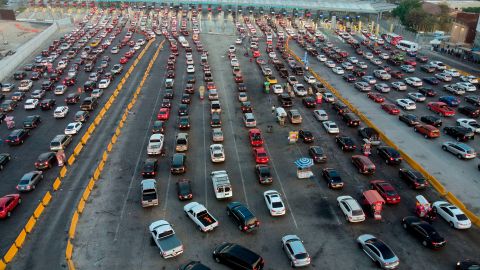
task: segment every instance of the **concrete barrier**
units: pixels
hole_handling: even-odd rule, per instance
[[[27,233],[31,233],[32,232],[34,227],[36,223],[36,218],[32,215],[29,219],[24,228]]]
[[[61,184],[61,179],[58,177],[57,177],[54,182],[53,185],[53,190],[56,191],[58,190]]]
[[[66,253],[65,253],[67,260],[71,260],[73,251],[73,246],[70,240],[70,238],[67,242]]]
[[[52,198],[52,196],[50,192],[48,191],[47,191],[42,200],[42,204],[45,206],[49,206],[48,205],[50,202]]]
[[[26,232],[23,228],[17,237],[15,241],[15,244],[19,249],[22,248],[23,245],[25,241],[27,233]]]
[[[71,155],[68,159],[68,165],[71,166],[72,166],[75,161],[75,155]]]
[[[60,177],[61,178],[65,177],[65,176],[67,172],[68,171],[67,166],[63,166],[59,173]]]
[[[97,115],[97,116],[94,121],[95,125],[98,126],[103,118],[102,115]]]
[[[90,195],[91,191],[89,189],[85,189],[84,194],[83,192],[82,198],[86,201],[87,201]]]
[[[79,215],[77,211],[76,210],[72,218],[68,234],[70,239],[74,239],[76,230],[76,228],[78,221]]]
[[[87,203],[82,199],[81,199],[77,207],[77,212],[80,214],[82,214],[85,207],[85,203]]]
[[[3,260],[7,263],[7,264],[11,262],[16,255],[19,249],[18,248],[15,244],[12,244],[10,248],[8,250],[4,256]]]
[[[38,219],[41,215],[43,212],[45,208],[45,206],[41,203],[39,203],[33,214],[36,219]]]
[[[0,270],[5,270],[7,265],[6,264],[3,260],[4,259],[0,259]]]
[[[96,127],[95,123],[91,123],[88,129],[88,133],[91,134],[92,134]]]
[[[90,133],[89,135],[88,131],[82,136],[81,140],[81,144],[86,145],[90,137]],[[73,152],[76,154],[74,155],[78,155],[80,153],[81,149],[81,147],[78,152],[78,153]]]

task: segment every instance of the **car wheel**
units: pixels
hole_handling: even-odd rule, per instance
[[[424,239],[424,241],[422,241],[422,245],[426,247],[427,247],[427,243]]]
[[[240,225],[238,225],[238,228],[241,232],[242,230],[242,226]]]
[[[428,135],[423,136],[426,138],[424,139],[428,139],[429,138]]]
[[[404,223],[402,225],[404,229],[407,229],[407,225],[408,224]]]
[[[0,165],[0,171],[3,170],[3,165]]]
[[[458,138],[457,136],[456,141],[460,142],[461,141],[459,136]]]
[[[442,150],[447,151],[447,147],[446,146],[442,146]]]
[[[417,132],[418,132],[416,127],[415,129],[414,127],[414,131]]]
[[[19,199],[18,204],[21,204],[22,203],[22,199]]]
[[[10,217],[11,216],[11,212],[7,212],[7,217]]]
[[[220,258],[219,258],[215,256],[214,257],[215,261],[218,263],[220,263]]]
[[[457,155],[458,159],[463,159],[462,155],[460,154]]]
[[[295,268],[295,265],[293,261],[291,261],[290,264],[292,268]]]
[[[152,246],[156,246],[156,244],[153,238],[151,236],[150,239],[150,245]]]
[[[36,185],[33,185],[32,188],[34,191],[36,189]]]
[[[389,163],[388,158],[387,160],[386,158],[385,162],[388,166]]]
[[[449,222],[449,224],[451,228],[455,228],[455,226],[453,222]]]
[[[226,212],[227,216],[230,216],[230,212],[227,210]]]
[[[349,219],[347,215],[345,215],[345,219],[348,223],[349,221]]]

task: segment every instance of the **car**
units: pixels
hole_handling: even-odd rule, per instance
[[[309,84],[314,84],[316,81],[315,77],[311,75],[307,74],[305,74],[303,78],[304,78],[305,82]]]
[[[478,118],[480,115],[480,108],[475,107],[471,105],[467,105],[465,106],[461,106],[458,108],[458,112],[463,114],[471,118]]]
[[[455,85],[459,88],[467,92],[473,92],[477,90],[476,86],[474,84],[467,82],[457,82]]]
[[[259,228],[260,222],[250,210],[246,206],[239,202],[232,202],[227,205],[226,210],[227,215],[235,222],[239,230],[245,232],[250,232]]]
[[[472,104],[476,106],[480,106],[480,96],[474,95],[467,95],[469,96],[465,96],[464,98],[466,102]]]
[[[293,85],[293,90],[296,96],[303,97],[307,95],[308,94],[307,90],[303,84],[300,84],[298,83]]]
[[[31,98],[34,99],[42,99],[46,94],[45,90],[34,90],[31,95]]]
[[[456,270],[472,270],[479,269],[480,267],[480,263],[476,262],[472,260],[466,259],[468,260],[458,261],[456,264]]]
[[[32,172],[25,173],[20,180],[16,188],[18,191],[23,192],[28,191],[35,190],[37,184],[43,179],[43,175],[42,171],[30,171]]]
[[[452,228],[461,229],[467,229],[471,228],[472,223],[469,218],[465,215],[463,211],[456,206],[450,203],[443,201],[437,201],[432,203],[432,207],[433,211],[443,218]]]
[[[405,110],[414,110],[416,109],[416,105],[414,101],[407,98],[403,98],[405,99],[398,99],[396,100],[396,104]]]
[[[415,170],[403,168],[399,168],[399,174],[400,178],[404,180],[407,184],[409,186],[414,189],[424,189],[428,186],[428,182],[423,175],[419,172]]]
[[[314,110],[313,113],[315,118],[319,121],[327,121],[329,119],[328,116],[328,115],[325,110]]]
[[[444,82],[449,82],[453,80],[452,76],[448,74],[443,72],[444,73],[438,73],[434,75],[436,78]]]
[[[280,216],[285,215],[286,211],[286,208],[282,200],[281,196],[279,192],[275,190],[268,190],[263,193],[265,202],[269,211],[271,216]]]
[[[273,180],[269,166],[265,164],[256,164],[255,167],[255,172],[257,176],[258,180],[260,184],[270,184],[274,181]]]
[[[193,197],[192,189],[191,185],[191,181],[186,179],[182,179],[176,182],[177,194],[178,198],[182,201],[187,200],[191,200]]]
[[[448,135],[454,138],[458,141],[466,142],[466,141],[475,139],[474,138],[474,132],[470,129],[466,127],[458,126],[446,126],[448,127],[444,127],[443,132]]]
[[[405,91],[407,89],[407,85],[404,83],[400,81],[396,81],[398,82],[393,82],[391,83],[392,87],[393,88],[398,91]]]
[[[253,148],[253,155],[257,164],[265,164],[269,162],[269,157],[266,151],[263,147],[256,147],[258,148]]]
[[[457,107],[460,103],[461,102],[459,98],[454,96],[441,96],[440,98],[439,96],[439,101],[442,102],[446,103],[448,106],[453,107]]]
[[[415,87],[419,87],[423,86],[423,84],[422,80],[421,80],[417,77],[408,77],[406,78],[405,79],[405,83],[410,86]]]
[[[15,89],[15,84],[13,83],[2,83],[0,88],[2,92],[10,92]]]
[[[36,109],[37,105],[38,105],[39,101],[38,99],[28,99],[25,101],[24,108],[25,110],[29,110]]]
[[[153,158],[147,158],[143,164],[142,172],[141,173],[144,178],[153,178],[156,176],[158,168],[158,163],[157,159]]]
[[[469,76],[460,76],[460,79],[465,82],[468,82],[474,84],[478,84],[479,82],[478,78],[472,75],[467,75]]]
[[[0,153],[0,171],[2,171],[6,165],[11,159],[11,155],[7,153]]]
[[[3,219],[11,217],[11,215],[15,208],[19,206],[22,202],[20,194],[11,194],[0,197],[0,219]]]
[[[381,146],[377,147],[377,154],[382,158],[383,158],[387,165],[397,165],[401,163],[402,159],[399,152],[393,148],[388,146]]]
[[[20,128],[22,129],[16,129],[11,132],[4,141],[10,146],[23,144],[26,139],[30,135],[30,131],[26,129]]]
[[[411,92],[407,94],[408,98],[415,102],[422,102],[426,100],[426,98],[422,93],[418,92]]]
[[[343,75],[345,73],[343,69],[340,67],[333,67],[332,70],[335,74],[339,75]]]
[[[41,119],[40,115],[29,115],[31,116],[27,116],[23,122],[23,128],[26,129],[33,129],[37,127],[41,123]]]
[[[170,172],[175,175],[182,174],[186,172],[186,155],[183,153],[174,153],[171,160],[171,165]]]
[[[343,135],[344,136],[338,135],[335,139],[336,143],[342,150],[343,151],[353,151],[357,148],[356,147],[355,143],[351,137]]]
[[[222,162],[226,161],[225,160],[225,156],[224,149],[222,144],[213,144],[211,145],[210,146],[210,153],[211,161],[215,163]]]
[[[457,95],[461,95],[465,94],[465,90],[460,88],[457,84],[447,84],[443,86],[444,90],[453,94]]]
[[[391,248],[381,240],[370,234],[362,234],[357,238],[357,242],[361,249],[379,266],[383,269],[394,269],[399,267],[400,261]]]
[[[344,187],[344,183],[340,175],[336,169],[332,168],[325,168],[323,169],[322,170],[322,176],[325,180],[327,183],[328,188],[333,189],[341,189]]]
[[[446,240],[435,230],[433,226],[417,217],[413,216],[407,216],[402,219],[401,223],[403,228],[409,232],[414,236],[420,240],[423,246],[428,247],[434,249],[438,249],[444,247],[446,244]]]
[[[329,68],[334,68],[336,66],[335,62],[334,62],[330,60],[324,62],[325,66],[327,66]]]
[[[323,127],[324,127],[327,132],[327,133],[332,134],[338,134],[340,132],[338,127],[336,123],[333,121],[326,121],[322,122]]]
[[[434,67],[438,70],[446,70],[447,67],[443,62],[439,61],[431,61],[429,64]]]
[[[54,94],[57,95],[63,95],[66,91],[67,90],[67,86],[63,85],[57,85],[54,90]]]
[[[328,103],[332,103],[334,102],[336,98],[335,97],[332,93],[328,92],[324,92],[326,93],[322,93],[323,100]]]
[[[316,58],[321,62],[323,62],[327,61],[327,57],[325,55],[321,54],[319,56],[318,54]]]
[[[362,92],[366,92],[371,91],[371,86],[366,82],[356,82],[354,85],[354,87]]]
[[[47,152],[40,154],[34,164],[35,168],[38,170],[43,170],[52,168],[53,166],[57,164],[57,160],[56,153],[54,152]]]
[[[213,257],[216,262],[224,264],[229,266],[234,265],[240,269],[263,269],[264,261],[262,257],[249,249],[238,244],[232,243],[223,243],[216,247],[213,252]]]
[[[372,76],[366,75],[368,76],[364,76],[360,79],[363,79],[361,80],[371,85],[373,85],[377,83],[377,80]]]
[[[465,127],[476,133],[480,133],[480,124],[476,121],[478,120],[463,118],[461,118],[456,120],[456,124],[459,126]]]
[[[435,127],[440,127],[443,123],[441,118],[437,116],[431,115],[425,115],[427,116],[423,116],[419,119],[423,122],[429,125],[431,125]]]
[[[110,79],[101,79],[98,85],[99,88],[102,89],[107,89],[109,86],[111,82]]]
[[[311,143],[314,141],[314,137],[312,133],[313,132],[307,131],[309,130],[305,130],[301,129],[303,130],[299,130],[299,138],[305,143]]]
[[[384,102],[381,106],[381,109],[385,111],[389,114],[393,115],[397,115],[400,114],[400,110],[397,107],[397,106],[391,103]]]
[[[182,130],[186,130],[190,128],[190,123],[189,116],[180,116],[178,119],[178,128]]]
[[[263,145],[263,140],[260,129],[255,128],[249,130],[249,137],[250,143],[252,147],[259,147]]]
[[[419,133],[423,135],[426,139],[433,138],[437,138],[440,136],[440,132],[437,127],[427,124],[418,124],[414,126],[414,131]]]
[[[354,223],[359,222],[363,222],[366,218],[365,213],[364,213],[362,208],[358,202],[353,198],[352,197],[347,195],[348,196],[341,196],[337,197],[337,202],[345,217],[346,221]]]
[[[159,111],[158,115],[157,113],[157,120],[168,120],[170,115],[170,109],[168,108],[161,108]]]
[[[420,65],[420,69],[425,72],[430,73],[436,72],[434,71],[436,70],[434,66],[427,64],[425,64],[421,66]]]
[[[356,65],[357,67],[363,69],[367,69],[368,67],[368,66],[365,62],[361,61],[359,62],[357,62]]]
[[[442,149],[456,156],[460,159],[472,159],[476,158],[477,154],[475,150],[473,148],[466,144],[459,142],[455,142],[447,141],[442,144]]]
[[[64,132],[66,135],[74,135],[78,134],[82,127],[82,122],[71,122],[73,123],[69,123],[65,129]]]
[[[411,65],[402,65],[401,64],[400,69],[403,71],[407,73],[411,73],[415,72],[415,67]]]
[[[455,115],[455,111],[446,104],[447,103],[441,102],[430,102],[427,104],[427,108],[431,111],[437,113],[438,115],[446,117]]]
[[[380,79],[383,80],[389,80],[391,79],[391,75],[386,71],[381,69],[377,70],[374,70],[374,75],[375,77]]]
[[[111,72],[111,73],[115,75],[120,74],[123,70],[123,65],[119,64],[116,64],[112,67]]]
[[[399,120],[405,123],[409,126],[414,126],[420,123],[417,116],[413,114],[401,114],[403,115],[399,115]]]
[[[394,187],[388,182],[383,180],[372,180],[374,181],[370,181],[370,189],[375,190],[379,193],[386,202],[388,204],[396,204],[400,203],[401,199],[400,195],[398,193]]]
[[[287,256],[290,261],[290,266],[293,268],[307,266],[311,264],[311,259],[303,244],[303,241],[296,235],[286,235],[282,237],[282,246]]]

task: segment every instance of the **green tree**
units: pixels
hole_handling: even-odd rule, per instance
[[[406,18],[410,11],[421,8],[422,4],[419,0],[405,0],[401,2],[400,3],[392,12],[393,15],[399,18],[402,23],[402,24],[406,25]]]
[[[468,7],[466,8],[461,9],[465,12],[480,13],[480,7]]]

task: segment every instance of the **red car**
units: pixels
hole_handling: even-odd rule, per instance
[[[454,116],[455,114],[455,110],[447,106],[448,105],[442,102],[430,102],[427,104],[427,108],[433,112],[435,112],[443,116]]]
[[[119,64],[126,64],[127,63],[129,59],[125,57],[122,57],[119,62],[121,63]]]
[[[400,195],[398,193],[393,186],[389,183],[383,180],[372,180],[374,181],[370,181],[370,188],[377,191],[384,199],[385,200],[387,204],[396,204],[400,203],[401,199]]]
[[[392,115],[397,115],[401,112],[400,111],[396,105],[389,103],[383,103],[381,106],[382,109],[388,113]]]
[[[169,118],[170,113],[170,109],[168,108],[161,108],[158,114],[157,115],[157,119],[160,120],[168,120]]]
[[[261,147],[263,144],[263,139],[261,135],[261,131],[258,129],[250,129],[249,132],[249,136],[250,142],[253,147]]]
[[[130,51],[129,51],[125,53],[124,56],[124,57],[128,58],[132,58],[134,54],[134,52]]]
[[[216,87],[214,83],[212,82],[208,82],[207,84],[207,88],[208,90],[215,89],[216,89]]]
[[[369,92],[367,96],[369,96],[367,97],[377,103],[383,103],[385,100],[384,96],[378,93],[370,92]]]
[[[77,80],[73,77],[68,76],[68,77],[65,78],[62,83],[63,83],[63,85],[67,86],[71,86],[75,85],[76,81]]]
[[[243,76],[240,74],[235,74],[235,82],[238,83],[243,83]]]
[[[409,60],[405,60],[404,63],[406,65],[410,65],[414,67],[416,67],[417,64],[416,61],[408,59]]]
[[[394,71],[390,73],[393,78],[402,79],[404,76],[404,74],[400,71]]]
[[[436,138],[440,136],[440,132],[439,129],[434,126],[426,124],[419,124],[414,127],[414,131],[419,133],[423,135],[426,139],[431,138]]]
[[[0,198],[0,219],[2,219],[7,218],[11,216],[11,213],[21,202],[20,194],[11,194]]]
[[[253,149],[253,153],[255,160],[256,163],[259,164],[265,164],[269,162],[269,158],[267,153],[263,147],[259,147],[261,148],[255,148]]]

